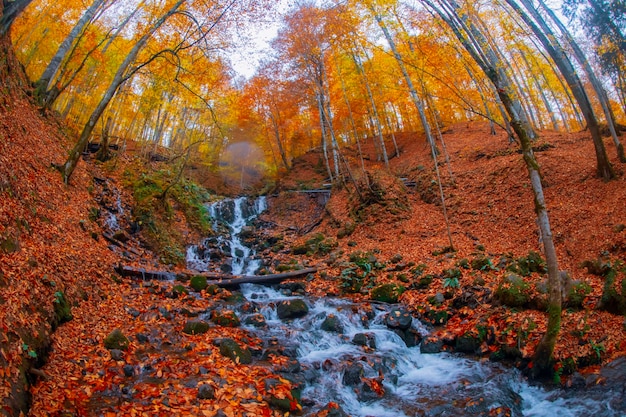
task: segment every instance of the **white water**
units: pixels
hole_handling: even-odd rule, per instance
[[[257,216],[267,209],[266,197],[261,196],[250,205],[247,197],[241,197],[234,199],[226,199],[207,205],[210,217],[213,221],[212,227],[214,231],[218,231],[221,225],[226,226],[229,232],[227,236],[217,236],[217,246],[229,248],[227,255],[231,259],[232,275],[254,275],[261,265],[261,261],[254,258],[255,254],[254,250],[244,245],[241,240],[240,235],[245,226],[249,225]],[[207,256],[200,253],[196,245],[187,248],[186,259],[188,268],[200,271],[206,271],[210,268],[211,263]]]
[[[385,310],[379,310],[366,328],[362,325],[360,307],[342,299],[305,299],[310,311],[305,317],[285,323],[278,319],[274,306],[278,301],[290,298],[273,289],[252,285],[243,285],[242,290],[247,299],[257,304],[268,325],[268,329],[248,328],[264,339],[277,338],[283,346],[297,347],[297,358],[304,370],[306,384],[302,395],[303,401],[314,402],[313,406],[305,408],[305,415],[314,415],[330,401],[337,402],[350,416],[387,416],[391,417],[503,415],[489,413],[500,407],[509,407],[511,416],[541,417],[545,416],[572,417],[576,416],[615,417],[624,415],[610,409],[607,402],[611,398],[619,398],[619,393],[608,391],[606,396],[585,395],[585,391],[549,391],[543,388],[529,385],[517,370],[486,361],[477,361],[446,353],[434,354],[421,354],[419,347],[408,348],[401,339],[384,325]],[[376,378],[382,372],[385,394],[381,397],[370,395],[360,399],[357,391],[364,387],[344,386],[344,375],[351,363],[361,364],[364,378]],[[319,329],[326,315],[333,314],[340,319],[344,329],[343,335]],[[350,343],[356,333],[374,334],[377,346],[373,351]],[[414,329],[423,334],[427,331],[414,319]]]

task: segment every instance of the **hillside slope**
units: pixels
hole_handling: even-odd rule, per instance
[[[297,161],[291,173],[280,181],[278,197],[270,200],[270,209],[263,217],[276,227],[269,234],[287,248],[303,247],[307,255],[294,256],[293,251],[279,251],[274,264],[322,264],[327,270],[309,288],[320,295],[355,292],[354,284],[364,285],[354,295],[367,299],[373,296],[369,289],[387,282],[403,289],[400,300],[418,316],[439,326],[433,334],[454,349],[458,337],[480,334],[477,352],[488,355],[508,347],[519,349],[509,355],[525,368],[545,328],[545,274],[523,271],[521,279],[510,273],[520,274],[519,264],[532,265],[542,250],[527,171],[515,144],[510,144],[504,132],[491,136],[487,123],[475,122],[453,125],[443,133],[450,161],[449,169],[440,155],[440,167],[454,251],[448,251],[449,242],[430,151],[421,135],[397,134],[400,156],[391,159],[389,172],[376,160],[373,146],[364,146],[365,165],[372,191],[367,191],[355,149],[346,151],[363,198],[359,198],[351,180],[333,193],[325,207],[313,203],[319,196],[305,189],[321,188],[325,180],[321,153],[312,153]],[[618,163],[612,144],[606,142],[619,178],[608,183],[596,178],[593,146],[587,133],[540,132],[536,154],[541,165],[548,208],[561,269],[567,272],[563,326],[555,353],[558,367],[569,363],[569,373],[578,366],[603,363],[626,353],[626,324],[623,315],[626,291],[622,289],[626,278],[626,190],[623,164]],[[481,328],[491,328],[499,342],[485,343]],[[521,301],[506,299],[505,290],[522,294]]]
[[[89,210],[93,205],[93,199],[88,190],[93,178],[84,164],[80,164],[71,185],[66,187],[52,164],[62,162],[70,140],[64,136],[60,126],[41,117],[26,93],[28,84],[10,49],[1,44],[0,60],[8,63],[0,77],[2,92],[0,96],[0,257],[0,353],[0,404],[4,413],[12,414],[27,410],[29,397],[25,390],[37,374],[30,371],[41,365],[49,345],[51,332],[61,321],[69,319],[59,307],[67,301],[71,306],[86,300],[96,306],[102,296],[101,285],[109,280],[115,260],[103,239],[91,238],[96,226],[89,219]]]

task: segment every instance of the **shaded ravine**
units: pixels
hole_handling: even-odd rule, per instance
[[[199,319],[209,323],[217,312],[235,310],[246,331],[262,340],[259,348],[252,352],[252,366],[265,367],[289,381],[300,395],[303,416],[316,416],[328,410],[332,403],[334,416],[525,416],[577,416],[614,417],[626,415],[625,383],[626,360],[618,363],[602,376],[607,382],[603,385],[580,379],[574,389],[551,389],[529,383],[518,370],[496,363],[447,353],[425,354],[417,342],[430,330],[396,305],[380,303],[357,303],[341,298],[317,298],[306,295],[304,283],[286,283],[272,288],[248,284],[241,286],[242,296],[216,301],[209,311],[199,312]],[[142,346],[135,354],[136,359],[120,368],[107,370],[113,377],[108,388],[94,396],[91,411],[117,410],[120,403],[145,404],[147,392],[170,382],[156,371],[160,363],[167,363],[166,356],[187,363],[197,363],[203,353],[185,342],[186,337],[176,331],[172,321],[180,320],[188,311],[172,311],[155,306],[154,311],[136,315],[139,320],[162,317],[150,333],[135,336]],[[226,256],[229,265],[237,265],[232,270],[254,272],[254,251],[248,248],[235,250],[242,244],[239,234],[265,205],[241,198],[210,206],[215,229],[225,234],[206,243],[200,267],[209,268],[212,261],[223,263]],[[200,371],[177,376],[175,392],[196,387],[201,400],[200,389],[209,377],[218,390],[225,384],[212,369],[199,367]],[[289,316],[279,312],[281,306],[297,304],[299,299],[307,310]],[[400,326],[388,318],[407,314],[407,322]],[[271,364],[267,359],[272,355],[286,358],[282,365]],[[226,328],[210,323],[218,334],[226,333]],[[221,338],[212,340],[216,350],[220,350]],[[227,254],[210,257],[216,248]]]

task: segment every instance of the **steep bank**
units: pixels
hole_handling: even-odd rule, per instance
[[[35,370],[44,361],[49,348],[51,332],[64,320],[68,320],[67,309],[61,309],[86,301],[96,306],[104,296],[101,285],[109,281],[115,259],[103,239],[91,237],[98,226],[89,220],[89,210],[93,205],[93,197],[88,190],[93,176],[84,164],[80,164],[71,186],[64,186],[52,164],[62,162],[71,141],[64,135],[61,125],[42,117],[32,103],[28,94],[28,83],[9,46],[4,44],[0,46],[0,61],[4,62],[0,76],[2,91],[0,98],[0,266],[0,327],[0,369],[1,373],[0,402],[4,413],[11,415],[27,410],[29,403],[28,386],[40,373]]]
[[[450,161],[449,170],[442,155],[440,165],[454,251],[450,250],[431,154],[422,136],[411,134],[396,135],[401,155],[392,159],[389,172],[376,160],[374,147],[363,147],[369,187],[365,183],[356,149],[346,151],[362,194],[360,198],[349,178],[343,188],[333,190],[327,205],[316,204],[325,180],[321,152],[298,160],[290,174],[280,182],[278,198],[269,200],[269,211],[262,217],[275,227],[267,236],[279,242],[267,250],[275,255],[275,264],[292,265],[324,264],[327,270],[308,288],[319,294],[341,294],[372,299],[372,289],[387,283],[400,291],[400,300],[419,317],[436,326],[433,335],[444,350],[455,349],[494,358],[506,357],[525,368],[545,328],[545,277],[541,265],[541,248],[526,169],[514,143],[510,145],[504,132],[492,137],[486,123],[473,122],[450,126],[444,134]],[[547,202],[562,270],[567,272],[562,330],[555,353],[557,376],[607,362],[626,353],[625,305],[626,213],[623,166],[614,155],[611,160],[620,176],[607,184],[596,177],[593,147],[587,132],[571,133],[542,132],[535,149],[542,168]]]

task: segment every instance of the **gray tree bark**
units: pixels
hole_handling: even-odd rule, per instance
[[[117,71],[99,103],[93,111],[83,129],[77,142],[71,151],[65,163],[59,167],[64,181],[68,185],[71,176],[78,163],[80,156],[87,144],[94,128],[110,102],[121,85],[134,74],[137,69],[128,71],[147,42],[152,36],[178,9],[186,0],[178,0],[165,14],[155,21],[149,29],[137,42],[129,52]]]

